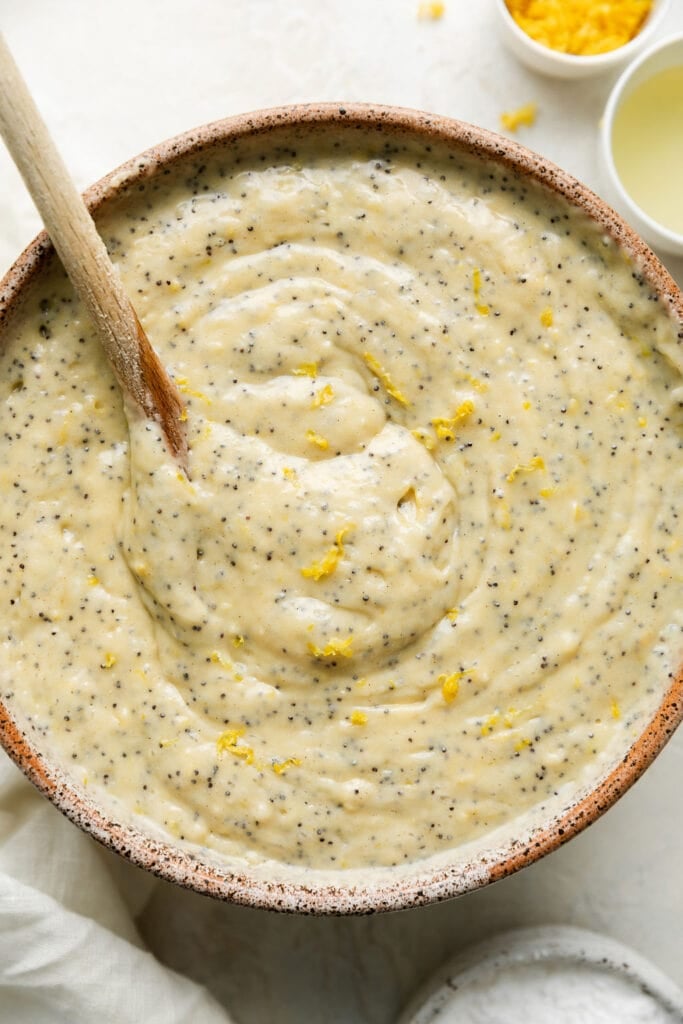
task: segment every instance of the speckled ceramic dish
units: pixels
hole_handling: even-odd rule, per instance
[[[253,906],[309,913],[366,913],[414,906],[452,897],[501,878],[533,862],[569,840],[608,809],[646,769],[683,718],[683,669],[674,679],[662,678],[654,712],[636,737],[606,766],[597,782],[558,803],[537,807],[506,828],[488,833],[473,842],[400,867],[344,870],[317,870],[229,860],[200,847],[174,841],[159,829],[131,824],[108,811],[93,791],[76,784],[68,766],[47,753],[39,733],[28,725],[29,710],[0,703],[0,738],[6,750],[31,780],[70,819],[108,847],[162,877],[205,894]],[[622,247],[625,254],[680,328],[678,337],[683,339],[683,296],[652,252],[610,208],[573,178],[535,154],[506,139],[465,124],[418,112],[361,105],[316,105],[277,109],[245,115],[200,128],[160,145],[123,166],[90,189],[87,198],[95,216],[128,195],[132,196],[182,162],[201,164],[208,152],[231,151],[245,140],[275,140],[337,134],[344,139],[414,141],[427,148],[433,143],[490,163],[522,181],[532,180],[579,208]],[[0,332],[5,329],[22,305],[22,299],[54,256],[48,239],[41,234],[21,256],[0,286]]]

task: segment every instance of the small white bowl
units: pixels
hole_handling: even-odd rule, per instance
[[[623,185],[614,160],[612,144],[615,117],[622,103],[641,84],[659,72],[670,68],[683,66],[683,35],[677,35],[664,40],[652,47],[623,72],[612,90],[602,119],[600,149],[606,197],[644,239],[656,248],[672,254],[683,255],[683,233],[676,232],[653,218],[638,205]],[[683,178],[683,168],[672,168],[671,173]]]
[[[622,65],[634,56],[651,39],[669,7],[671,0],[654,0],[651,11],[638,34],[625,45],[602,54],[586,56],[568,54],[545,46],[537,42],[519,27],[508,10],[505,0],[495,0],[504,41],[512,52],[528,67],[542,74],[565,79],[578,79],[608,72]]]
[[[562,1021],[585,1019],[585,1007],[591,1007],[590,1021],[649,1022],[660,1024],[678,1024],[683,1018],[683,992],[657,967],[634,950],[610,937],[568,925],[547,925],[510,930],[459,953],[433,976],[400,1016],[398,1024],[462,1024],[466,1021],[525,1021],[529,1024],[555,1019]],[[500,1002],[505,1002],[505,1012],[501,1012]]]

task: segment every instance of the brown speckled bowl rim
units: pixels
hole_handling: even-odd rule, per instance
[[[35,786],[72,821],[104,845],[160,877],[204,894],[248,906],[316,914],[370,913],[417,906],[459,895],[516,872],[562,845],[601,816],[642,775],[683,719],[683,666],[662,697],[655,714],[619,762],[588,794],[577,798],[561,813],[539,827],[522,826],[522,836],[494,844],[465,861],[454,847],[450,864],[447,857],[415,862],[412,866],[367,873],[359,884],[359,873],[309,871],[302,882],[302,870],[279,867],[269,878],[262,869],[220,861],[215,854],[154,838],[137,828],[111,819],[88,794],[79,791],[65,773],[38,750],[39,739],[23,730],[0,700],[0,743]],[[652,251],[612,209],[584,185],[541,156],[495,133],[453,119],[408,109],[367,104],[326,104],[288,106],[245,114],[209,124],[157,145],[106,176],[88,190],[85,195],[92,212],[121,193],[187,157],[230,141],[271,133],[275,129],[351,128],[391,138],[410,137],[426,143],[442,143],[505,166],[544,185],[585,211],[633,259],[634,271],[642,275],[681,326],[678,337],[683,342],[683,294]],[[43,232],[25,250],[0,284],[0,332],[19,305],[25,288],[52,253],[52,246]]]

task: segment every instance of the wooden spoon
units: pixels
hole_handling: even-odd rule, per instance
[[[153,349],[126,294],[82,198],[76,188],[0,32],[0,132],[36,206],[67,274],[97,327],[104,349],[121,387],[145,416],[159,422],[171,451],[187,474],[188,456],[184,402]]]

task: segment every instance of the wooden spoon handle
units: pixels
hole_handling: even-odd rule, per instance
[[[183,400],[154,351],[123,288],[93,221],[64,164],[0,32],[0,132],[43,220],[48,233],[71,281],[99,331],[105,351],[121,386],[147,417],[157,420],[161,425],[172,452],[186,470],[188,453]]]

